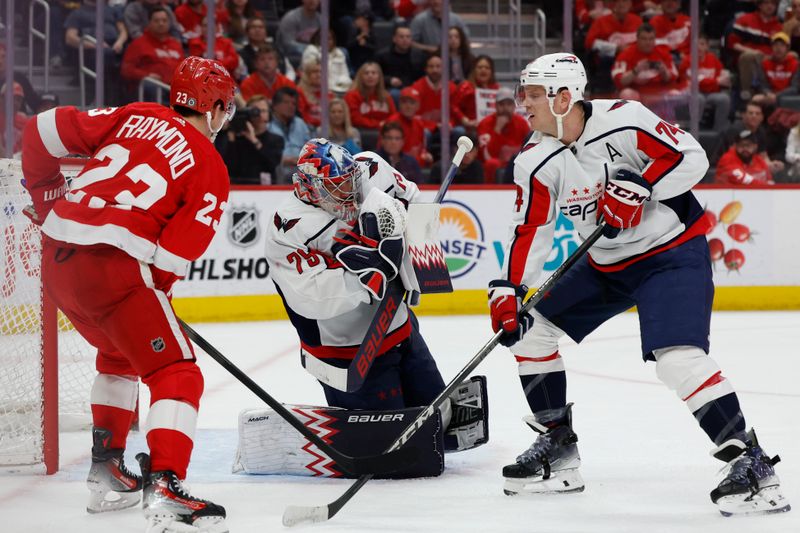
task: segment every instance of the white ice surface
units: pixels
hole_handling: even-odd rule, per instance
[[[656,380],[654,365],[641,363],[636,314],[623,314],[602,327],[579,347],[569,340],[562,344],[581,455],[586,491],[581,494],[511,498],[503,495],[500,469],[531,443],[534,434],[519,421],[528,411],[518,380],[516,364],[508,351],[500,347],[479,366],[477,372],[488,376],[491,442],[477,450],[447,457],[447,470],[440,478],[400,481],[372,481],[330,522],[293,528],[297,531],[344,532],[588,532],[660,532],[747,533],[800,532],[800,375],[800,313],[715,313],[712,325],[712,353],[738,391],[748,425],[754,425],[767,452],[784,458],[777,468],[786,496],[797,509],[782,515],[724,519],[708,499],[721,464],[707,454],[712,446],[684,405]],[[244,407],[261,407],[261,402],[206,355],[198,352],[206,383],[194,456],[187,480],[195,494],[225,505],[233,533],[282,531],[281,516],[286,504],[322,505],[336,499],[353,481],[279,476],[230,475],[237,413]],[[145,530],[139,509],[91,516],[84,511],[87,493],[84,482],[89,462],[89,434],[63,433],[60,472],[54,476],[0,475],[0,532],[128,533]],[[280,401],[288,403],[324,403],[320,386],[299,366],[296,337],[288,322],[195,325],[197,330]],[[421,328],[446,380],[450,379],[490,336],[488,317],[421,317]],[[129,444],[130,457],[145,447],[142,435],[132,434]]]

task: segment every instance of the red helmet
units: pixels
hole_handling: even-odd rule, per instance
[[[236,85],[234,80],[225,68],[218,61],[195,56],[190,56],[183,60],[175,71],[170,92],[170,102],[172,106],[179,105],[204,114],[213,110],[215,103],[221,101],[226,112],[231,117],[234,107],[234,96]]]

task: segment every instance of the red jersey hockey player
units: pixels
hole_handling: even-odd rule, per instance
[[[224,507],[193,497],[182,487],[191,453],[203,380],[189,341],[180,327],[170,302],[171,286],[208,247],[225,208],[229,190],[227,170],[211,141],[233,113],[235,82],[218,62],[190,56],[177,67],[171,87],[171,109],[153,103],[137,103],[119,108],[94,109],[84,113],[73,107],[58,107],[36,116],[25,130],[22,164],[26,185],[34,204],[25,211],[43,229],[43,287],[84,337],[98,349],[96,365],[98,372],[91,394],[94,442],[91,468],[87,482],[92,495],[86,510],[93,514],[137,505],[140,490],[144,489],[144,511],[150,532],[172,531],[174,526],[187,531],[226,532]],[[150,388],[151,402],[146,425],[150,455],[138,454],[143,476],[134,475],[124,466],[123,455],[138,395],[138,377]],[[90,155],[83,171],[67,185],[59,169],[59,158],[69,154]],[[113,491],[119,499],[105,498]]]

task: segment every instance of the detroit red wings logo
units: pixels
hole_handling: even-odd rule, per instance
[[[337,420],[327,415],[322,409],[305,409],[296,407],[291,410],[301,417],[308,419],[302,423],[311,430],[327,443],[332,443],[331,437],[340,432],[329,426]],[[321,452],[311,442],[307,442],[301,449],[314,458],[305,467],[313,473],[313,476],[324,477],[342,477],[342,473],[337,470],[335,462]]]
[[[278,213],[275,213],[274,218],[274,223],[277,229],[285,233],[292,229],[300,220],[300,218],[292,219],[288,220],[282,219]]]

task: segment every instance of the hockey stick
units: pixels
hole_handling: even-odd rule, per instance
[[[383,298],[380,302],[365,336],[349,366],[345,369],[332,366],[310,355],[302,354],[302,364],[318,379],[330,386],[349,393],[359,390],[363,384],[398,309],[405,295],[405,289],[399,279],[389,283]],[[453,158],[449,169],[432,203],[440,203],[453,180],[465,154],[472,149],[474,143],[468,138],[462,135],[457,142],[458,148]]]
[[[321,451],[327,455],[339,466],[344,470],[355,475],[370,475],[387,473],[403,469],[414,464],[419,456],[419,450],[415,448],[377,455],[353,457],[342,453],[323,440],[301,422],[287,409],[257,384],[206,340],[182,320],[178,319],[188,337],[211,357],[268,405],[278,414]]]
[[[497,345],[502,334],[502,330],[495,334],[451,381],[445,388],[406,428],[386,451],[390,452],[402,447],[435,411],[463,382],[469,375]],[[362,475],[344,494],[326,506],[287,506],[283,516],[283,524],[289,527],[306,522],[316,523],[326,521],[335,516],[348,501],[374,476],[370,474]],[[603,225],[600,225],[562,265],[546,280],[533,296],[528,299],[522,307],[523,311],[528,311],[544,297],[570,268],[577,262],[602,235]]]

